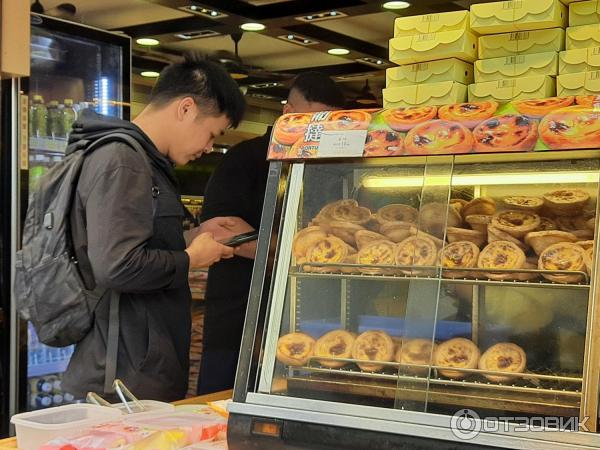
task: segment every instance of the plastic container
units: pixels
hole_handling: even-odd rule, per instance
[[[141,414],[162,412],[173,411],[175,408],[175,406],[171,404],[163,402],[151,400],[140,400],[139,402],[144,408],[143,412],[139,410],[134,402],[127,402],[132,412],[137,415]],[[118,410],[123,414],[129,414],[129,413],[124,403],[119,403],[117,404],[113,404],[112,407]]]
[[[358,332],[361,333],[371,330],[382,330],[392,336],[400,337],[405,336],[409,338],[431,338],[432,322],[427,320],[417,320],[411,319],[407,325],[405,319],[393,317],[378,316],[360,315],[359,320]],[[456,337],[471,337],[471,322],[445,321],[438,321],[436,325],[435,335],[435,339],[441,341],[447,340]]]
[[[74,404],[14,415],[10,420],[15,426],[18,446],[19,450],[36,450],[43,444],[54,438],[73,436],[92,426],[118,419],[123,415],[118,409],[86,404]]]

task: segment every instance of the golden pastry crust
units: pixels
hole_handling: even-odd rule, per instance
[[[540,255],[545,249],[554,244],[562,242],[573,242],[577,241],[577,237],[571,233],[557,230],[552,230],[548,231],[530,232],[525,237],[525,242],[532,247],[536,254]]]
[[[293,255],[298,258],[306,256],[306,252],[319,241],[326,238],[327,234],[324,230],[317,226],[311,226],[298,231],[296,234],[293,241],[292,250]]]
[[[382,116],[384,120],[393,130],[400,131],[407,131],[414,127],[417,124],[431,120],[435,118],[437,114],[437,107],[433,106],[414,106],[414,107],[387,109],[382,112]]]
[[[514,279],[517,281],[532,281],[540,278],[539,273],[531,272],[520,272],[514,274]],[[537,269],[537,259],[534,259],[534,261],[529,261],[529,257],[524,264],[522,269]]]
[[[449,207],[447,204],[434,202],[423,205],[419,213],[419,225],[421,229],[439,238],[443,237],[446,226],[451,227],[460,227],[462,224],[462,218],[455,208]]]
[[[576,236],[578,240],[586,240],[591,239],[594,237],[594,233],[591,231],[587,229],[582,229],[584,230],[575,230],[571,232]]]
[[[574,96],[567,96],[565,97],[554,97],[542,99],[526,99],[513,102],[513,105],[519,113],[526,115],[533,118],[540,118],[558,109],[569,106],[574,102]]]
[[[482,102],[475,102],[446,105],[439,108],[438,115],[440,119],[459,122],[469,128],[474,128],[480,123],[493,116],[498,106],[498,102],[488,101]]]
[[[405,141],[405,150],[407,154],[416,155],[425,155],[446,154],[467,153],[471,151],[473,147],[473,137],[470,130],[463,125],[457,122],[438,120],[433,120],[419,124],[414,127],[407,133]]]
[[[478,263],[478,267],[485,269],[518,269],[523,267],[526,259],[524,252],[514,243],[507,241],[493,241],[484,248],[480,253]],[[486,276],[491,279],[500,280],[510,279],[515,276],[508,272],[502,273],[486,272]]]
[[[527,251],[527,246],[523,242],[509,234],[491,225],[488,228],[488,244],[497,241],[507,241],[512,243],[516,245],[524,251]]]
[[[592,231],[593,232],[595,231],[595,227],[596,219],[594,216],[586,221],[586,228]]]
[[[492,220],[492,225],[496,228],[507,233],[516,238],[522,238],[528,233],[534,231],[541,223],[540,218],[537,214],[520,210],[510,210],[496,214]]]
[[[600,114],[597,109],[579,105],[558,109],[545,116],[541,121],[539,125],[540,136],[543,142],[551,149],[563,149],[596,148],[600,147]]]
[[[373,242],[387,240],[387,239],[384,235],[368,230],[360,230],[355,233],[355,240],[357,249],[359,250],[365,247]]]
[[[395,361],[402,364],[418,365],[427,366],[431,365],[433,355],[437,346],[429,339],[412,339],[403,342],[402,346],[396,351],[395,357]],[[428,367],[419,367],[405,366],[401,368],[408,373],[419,374],[426,374],[428,371]]]
[[[393,273],[393,269],[377,268],[370,268],[371,265],[395,265],[395,254],[396,246],[393,242],[384,240],[373,242],[359,251],[357,257],[357,264],[360,264],[359,270],[363,273],[372,274],[388,274]]]
[[[361,207],[357,205],[347,205],[341,204],[331,209],[331,216],[333,221],[347,222],[359,225],[364,225],[370,221],[371,217],[371,211],[365,207]]]
[[[547,218],[549,217],[540,216],[540,224],[535,231],[544,231],[557,230],[558,228],[557,224],[556,223],[553,219]]]
[[[486,237],[484,233],[480,231],[462,228],[448,227],[446,231],[446,235],[447,239],[450,243],[461,241],[468,241],[474,244],[479,247],[483,245],[486,241]]]
[[[328,225],[328,229],[331,234],[341,239],[348,244],[352,246],[356,246],[355,236],[357,232],[365,230],[363,229],[365,228],[360,225],[352,223],[339,221],[331,221]]]
[[[413,223],[407,222],[397,221],[395,222],[389,222],[381,225],[380,229],[380,233],[386,237],[389,240],[396,243],[400,242],[412,235],[414,235],[417,233],[417,229]]]
[[[466,204],[463,208],[461,213],[465,219],[471,215],[494,215],[496,211],[496,202],[492,198],[486,197],[480,197],[474,199],[470,202]]]
[[[543,198],[539,197],[529,196],[511,196],[503,198],[503,202],[509,209],[516,210],[523,210],[533,212],[537,212],[543,206],[544,202]]]
[[[277,349],[276,358],[281,362],[287,365],[294,366],[302,366],[306,365],[312,355],[314,350],[315,340],[310,336],[303,333],[290,333],[280,337],[277,344]]]
[[[555,221],[557,225],[559,230],[563,231],[574,232],[574,231],[586,228],[586,220],[581,216],[571,216],[569,217],[563,216],[555,218]]]
[[[547,247],[540,255],[538,262],[538,268],[542,270],[557,270],[585,272],[585,250],[581,247],[573,243],[561,242]],[[551,281],[558,283],[574,283],[582,281],[582,275],[576,274],[549,274],[543,273],[543,277]]]
[[[434,364],[438,366],[465,369],[473,369],[477,368],[480,355],[479,349],[471,340],[464,338],[454,338],[439,344],[434,354]],[[455,379],[461,379],[467,377],[469,373],[454,370],[438,369],[439,374],[448,378]]]
[[[398,244],[396,248],[395,259],[396,264],[400,266],[432,266],[435,264],[437,253],[437,249],[433,240],[420,234],[420,235],[410,237]],[[409,274],[419,273],[410,269],[402,270],[403,273],[411,275]]]
[[[593,248],[594,244],[594,240],[587,240],[583,241],[580,241],[574,242],[585,250],[588,250],[589,248]]]
[[[463,208],[468,202],[467,200],[456,198],[452,198],[454,199],[450,199],[450,206],[451,206],[460,214]]]
[[[443,268],[449,268],[453,269],[462,268],[473,268],[477,267],[478,258],[480,252],[478,246],[469,241],[459,241],[447,245],[440,251],[440,263]],[[443,276],[450,278],[462,278],[470,275],[470,271],[465,271],[443,270]]]
[[[383,331],[376,330],[372,331],[367,331],[358,336],[354,343],[352,351],[352,358],[363,361],[383,361],[388,362],[392,360],[394,348],[394,344],[390,336]],[[356,364],[364,371],[373,372],[383,369],[384,365],[378,364],[360,362]]]
[[[543,194],[545,205],[551,212],[558,216],[571,216],[574,214],[578,214],[581,210],[588,202],[590,198],[588,193],[580,189],[560,189]]]
[[[588,275],[591,276],[593,267],[594,254],[594,250],[593,246],[586,249],[585,250],[585,264],[586,270]]]
[[[480,153],[504,151],[502,152],[515,151],[528,151],[533,149],[538,139],[538,124],[536,120],[532,120],[522,115],[516,115],[508,114],[499,116],[493,117],[478,125],[473,131],[474,144],[473,148],[475,152]]]
[[[316,342],[314,350],[314,355],[318,357],[337,358],[342,358],[347,359],[352,358],[352,350],[355,339],[355,336],[350,332],[343,330],[333,330],[320,337]],[[347,362],[342,361],[320,360],[319,361],[322,366],[333,368],[338,368],[347,364]]]
[[[376,214],[376,218],[379,223],[383,225],[390,222],[405,222],[416,223],[418,216],[418,211],[414,208],[410,206],[402,204],[389,204],[379,209]]]
[[[328,236],[315,244],[306,252],[306,263],[320,263],[333,264],[342,262],[348,255],[349,251],[348,245],[344,241],[337,237],[333,236]],[[304,266],[304,271],[321,272],[326,272],[331,271],[332,268],[326,266],[310,267]]]
[[[319,212],[313,220],[313,224],[319,225],[326,224],[334,220],[333,213],[338,208],[353,208],[358,207],[358,202],[352,199],[344,199],[340,200],[326,204]]]
[[[486,237],[488,232],[488,226],[491,222],[493,217],[492,215],[476,214],[465,216],[465,221],[470,225],[472,229],[482,232]]]
[[[519,374],[524,372],[526,367],[526,355],[523,349],[518,345],[511,343],[497,343],[484,352],[481,356],[478,365],[481,370],[504,372]],[[516,376],[506,375],[507,376],[499,375],[483,374],[484,377],[493,382],[502,383],[510,382]]]

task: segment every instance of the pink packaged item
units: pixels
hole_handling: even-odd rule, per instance
[[[68,438],[60,438],[54,439],[39,448],[39,450],[105,450],[118,449],[141,440],[154,433],[154,430],[144,429],[138,426],[134,426],[118,422],[113,422],[105,424],[99,425],[93,427],[81,434]]]

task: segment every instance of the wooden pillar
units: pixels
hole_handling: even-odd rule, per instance
[[[29,8],[30,2],[23,0],[0,0],[0,75],[4,78],[29,76],[30,72],[30,15]]]

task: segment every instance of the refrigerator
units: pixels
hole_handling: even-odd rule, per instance
[[[12,270],[15,252],[20,248],[21,230],[31,190],[50,167],[63,159],[72,122],[86,109],[92,109],[101,114],[130,119],[131,40],[128,36],[42,15],[31,14],[31,75],[26,78],[2,81],[0,118],[2,141],[0,164],[0,265],[2,285],[0,313],[0,415],[9,414],[80,401],[61,389],[61,374],[65,371],[74,347],[58,348],[48,347],[40,343],[32,326],[18,318],[9,284],[13,278]],[[0,423],[7,423],[7,417],[0,417]]]

